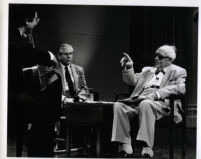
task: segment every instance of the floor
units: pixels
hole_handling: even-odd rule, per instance
[[[161,129],[156,131],[155,143],[154,150],[154,159],[168,159],[169,157],[168,144],[167,134],[168,135],[167,129],[161,128]],[[186,159],[196,159],[196,129],[187,129],[186,132]],[[70,156],[65,153],[66,152],[55,153],[55,158],[74,158],[74,157],[78,158],[82,157],[87,158],[94,158],[96,157],[94,153],[86,152],[84,153],[81,148],[79,151],[73,151]],[[177,159],[181,159],[181,155],[180,144],[179,146],[181,139],[179,133],[175,133],[175,154],[174,158]],[[7,156],[10,157],[15,157],[15,139],[13,138],[8,138],[8,143]],[[104,151],[101,154],[100,158],[114,158],[115,156],[113,152],[109,150],[110,148],[111,147],[105,149],[108,149],[106,151],[103,147]],[[133,157],[134,158],[141,158],[140,153],[141,153],[141,149],[139,147],[135,147],[135,153]],[[26,146],[24,146],[23,157],[27,157],[27,150]]]

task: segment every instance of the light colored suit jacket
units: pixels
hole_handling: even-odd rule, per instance
[[[74,88],[77,96],[78,96],[83,99],[86,99],[87,97],[88,92],[88,88],[86,82],[84,71],[84,69],[82,67],[75,64],[71,64],[72,73],[74,80]],[[65,94],[64,91],[65,93],[64,87],[65,89],[65,82],[64,84],[65,75],[63,74],[61,64],[59,63],[55,69],[55,71],[61,75],[62,81],[63,90],[63,94]]]
[[[185,83],[187,75],[187,73],[185,69],[173,64],[169,65],[171,66],[168,66],[165,74],[161,82],[160,87],[158,90],[158,92],[160,95],[162,100],[165,100],[164,104],[164,108],[168,108],[169,106],[169,100],[166,99],[171,95],[178,95],[185,94],[186,90],[185,87]],[[135,87],[134,90],[131,95],[130,98],[134,96],[140,95],[140,94],[142,90],[150,79],[152,78],[155,72],[156,67],[144,67],[141,73],[136,73],[135,74],[134,69],[127,70],[123,70],[123,79],[126,83]],[[177,107],[178,105],[181,109],[181,104],[177,102]],[[174,109],[178,111],[178,107]],[[179,113],[177,112],[176,112],[174,113]]]

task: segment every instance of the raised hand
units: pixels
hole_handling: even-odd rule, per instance
[[[133,62],[129,55],[127,53],[123,53],[124,56],[121,58],[120,63],[122,67],[126,67],[126,69],[129,69],[133,67]]]

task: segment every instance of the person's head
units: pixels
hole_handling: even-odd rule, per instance
[[[175,60],[176,56],[176,50],[175,46],[165,45],[164,45],[160,47],[156,50],[155,55],[155,65],[158,69],[162,69],[168,66]]]
[[[58,51],[57,57],[60,62],[64,65],[68,65],[72,63],[73,57],[73,52],[74,50],[72,46],[66,43],[62,43],[60,46],[59,50]]]
[[[37,65],[40,67],[38,67],[40,71],[40,73],[44,73],[48,75],[48,74],[51,75],[53,73],[56,66],[55,62],[54,61],[50,61],[44,65]]]
[[[35,14],[34,17],[29,20],[30,19],[26,19],[26,24],[25,28],[29,29],[27,30],[29,31],[35,28],[35,25],[36,27],[40,19],[39,18],[37,12],[33,13]]]
[[[37,12],[35,8],[30,8],[29,6],[25,5],[10,5],[9,8],[9,27],[12,29],[21,28],[23,27],[25,31],[25,32],[29,32],[38,24],[39,20]]]

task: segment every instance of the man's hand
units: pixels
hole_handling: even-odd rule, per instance
[[[133,62],[129,55],[127,53],[123,53],[124,57],[121,58],[120,62],[122,67],[126,67],[126,69],[129,69],[133,67]]]
[[[147,98],[145,99],[156,100],[157,98],[157,96],[155,92],[151,93],[145,97]]]
[[[69,103],[73,103],[74,101],[74,99],[72,98],[64,98],[63,102],[64,104]]]
[[[138,104],[142,101],[146,99],[146,97],[142,95],[139,96],[135,99],[133,100]]]
[[[137,103],[138,103],[138,104],[144,100],[148,100],[146,99],[150,100],[154,100],[153,101],[157,99],[157,97],[156,93],[152,92],[154,93],[150,93],[150,94],[146,96],[142,95],[139,96],[135,99],[132,100]]]

